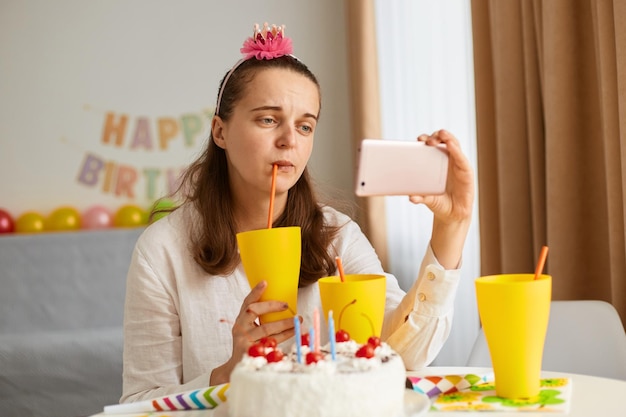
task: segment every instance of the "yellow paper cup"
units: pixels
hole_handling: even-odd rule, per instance
[[[536,397],[539,393],[543,350],[549,317],[551,296],[551,275],[541,275],[534,281],[534,274],[503,274],[477,278],[475,282],[478,310],[491,357],[495,378],[495,388],[498,396],[511,399]]]
[[[346,282],[342,282],[339,276],[325,277],[318,280],[323,312],[328,321],[329,311],[333,311],[335,330],[346,330],[357,343],[366,343],[369,336],[380,336],[384,317],[386,296],[386,279],[385,275],[349,274],[344,276]]]
[[[299,226],[262,229],[238,233],[237,240],[242,264],[251,288],[252,288],[264,279],[268,284],[264,293],[261,297],[261,301],[275,300],[285,302],[289,305],[289,309],[285,311],[265,314],[260,316],[261,323],[265,323],[293,317],[297,310],[297,299],[301,257],[301,230]]]

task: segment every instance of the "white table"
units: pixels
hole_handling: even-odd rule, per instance
[[[541,376],[546,378],[567,377],[572,379],[572,390],[570,411],[567,417],[622,417],[626,416],[626,381],[568,373],[543,371]],[[408,376],[446,375],[475,374],[485,374],[491,371],[491,368],[470,367],[428,367],[421,371],[413,372],[407,372]],[[550,413],[502,412],[446,412],[431,412],[430,415],[451,416],[466,416],[498,417],[505,416],[511,417],[532,416],[558,416],[563,414]]]
[[[568,373],[543,371],[541,376],[547,378],[567,377],[572,379],[571,409],[567,417],[626,417],[626,381]],[[530,412],[470,412],[466,411],[458,412],[432,412],[426,414],[443,417],[451,416],[512,417],[521,417],[525,416],[532,417],[557,417],[565,414]],[[489,368],[471,367],[428,367],[421,371],[413,371],[407,372],[408,376],[448,375],[477,374],[486,374],[493,371]],[[166,416],[173,417],[224,417],[217,410],[200,410],[169,412],[158,412],[150,413],[150,417]],[[91,417],[121,417],[123,415],[105,414],[101,413]],[[129,414],[124,416],[146,416],[146,412],[141,414]]]

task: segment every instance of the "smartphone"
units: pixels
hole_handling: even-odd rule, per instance
[[[429,146],[422,142],[414,141],[370,139],[363,139],[358,150],[356,185],[355,192],[357,196],[402,195],[427,195],[442,194],[445,190],[448,167],[448,155],[445,145]]]

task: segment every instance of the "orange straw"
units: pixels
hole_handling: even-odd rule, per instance
[[[547,246],[543,246],[539,257],[538,263],[536,267],[534,279],[537,280],[542,273],[547,256],[548,252],[548,248]]]
[[[340,277],[341,281],[341,282],[345,282],[345,277],[343,269],[342,262],[340,257],[336,257],[336,261]]]
[[[274,204],[275,197],[276,181],[278,165],[277,164],[273,164],[272,177],[271,186],[270,199],[268,219],[267,228],[270,229],[272,228],[272,223]]]

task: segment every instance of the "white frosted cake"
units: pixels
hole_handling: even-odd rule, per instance
[[[335,343],[335,360],[332,359],[331,349],[328,344],[315,352],[310,352],[308,346],[302,346],[300,356],[295,348],[285,355],[275,346],[251,348],[250,354],[246,355],[233,371],[227,396],[229,417],[294,417],[298,416],[317,417],[403,417],[406,372],[402,359],[387,344],[376,341],[372,344],[360,345],[353,341]]]

